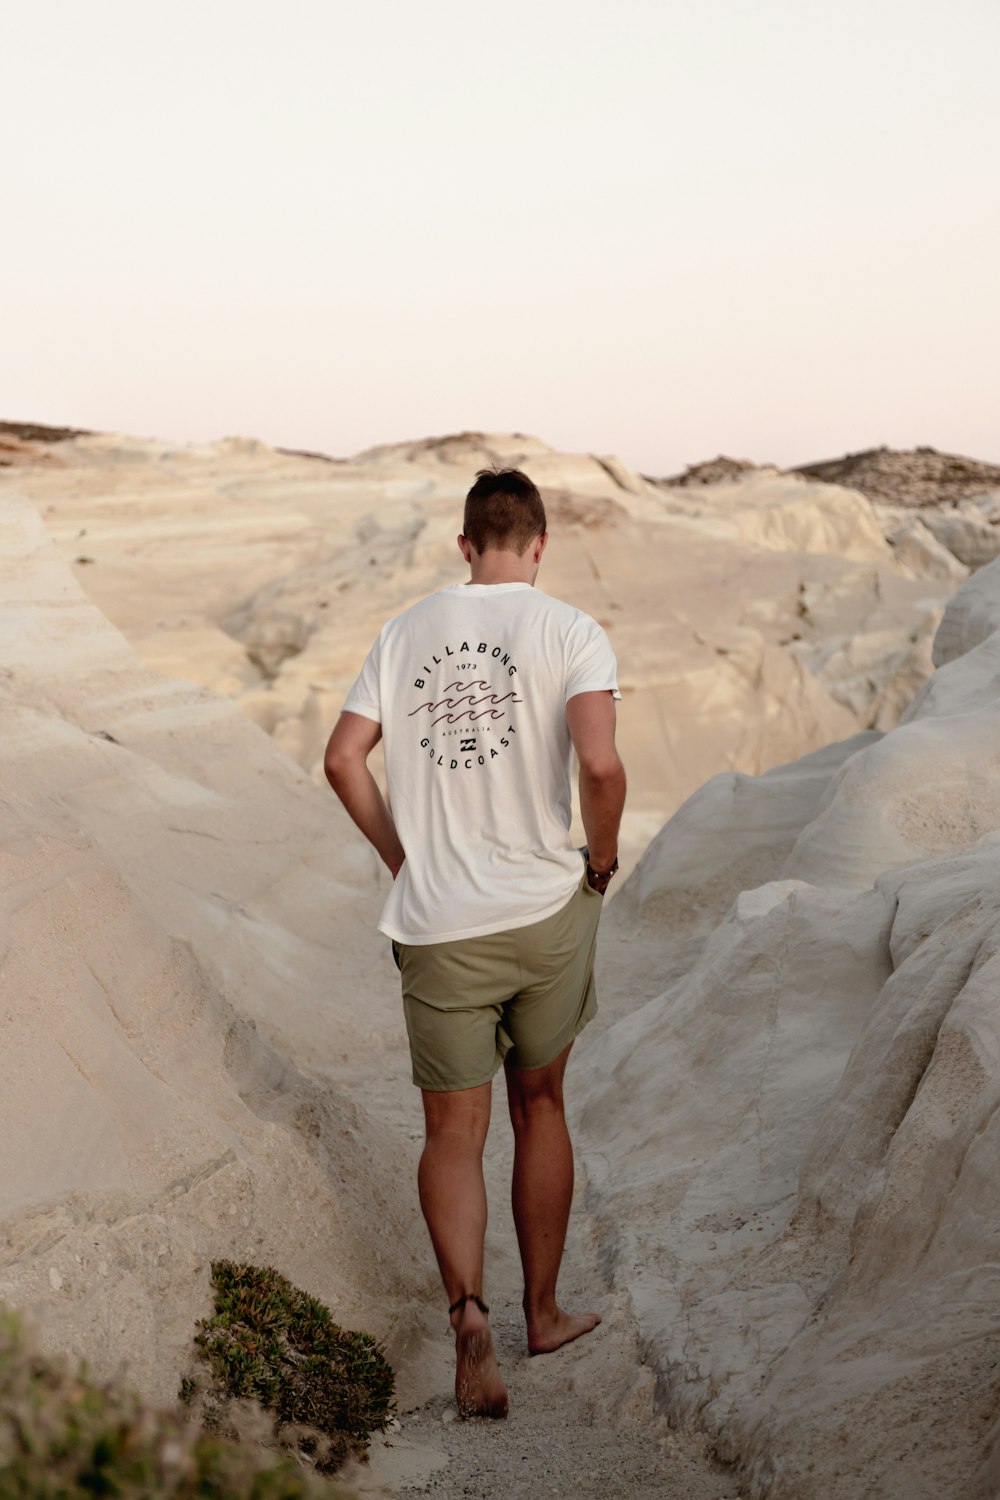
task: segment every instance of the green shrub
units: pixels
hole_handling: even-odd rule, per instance
[[[341,1329],[321,1302],[296,1288],[275,1269],[219,1260],[211,1263],[215,1315],[198,1321],[195,1342],[199,1358],[210,1370],[211,1380],[188,1376],[181,1383],[180,1398],[200,1408],[203,1423],[225,1431],[235,1402],[255,1402],[273,1416],[275,1438],[293,1445],[323,1473],[333,1472],[351,1455],[365,1452],[373,1432],[385,1430],[394,1413],[394,1373],[373,1335]]]
[[[74,1372],[63,1362],[39,1356],[26,1347],[17,1317],[0,1307],[0,1495],[5,1500],[91,1500],[100,1496],[126,1500],[208,1500],[305,1500],[342,1494],[291,1459],[266,1453],[258,1447],[239,1447],[208,1435],[182,1411],[160,1411],[144,1405],[134,1393],[90,1380],[83,1365]]]

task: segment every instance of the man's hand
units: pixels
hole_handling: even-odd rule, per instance
[[[377,784],[367,766],[367,757],[382,736],[381,724],[346,710],[341,715],[331,735],[325,752],[324,769],[328,780],[352,819],[375,848],[396,879],[405,857],[394,823]]]
[[[579,785],[581,814],[587,839],[589,865],[596,871],[607,872],[616,861],[620,821],[625,799],[626,783],[625,771],[615,745],[616,708],[614,698],[609,690],[576,694],[566,704],[567,725],[580,763]],[[610,877],[594,887],[604,890]]]

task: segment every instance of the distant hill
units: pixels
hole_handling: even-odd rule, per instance
[[[912,450],[896,450],[884,446],[849,454],[843,457],[798,466],[785,472],[858,489],[870,499],[901,506],[917,507],[952,503],[1000,486],[1000,466],[963,456],[939,452],[931,447],[918,447]]]
[[[656,482],[662,484],[679,487],[685,487],[716,483],[724,480],[741,478],[749,471],[762,467],[773,467],[768,465],[758,465],[749,460],[730,458],[724,455],[720,455],[715,458],[690,465],[680,474],[667,477]]]
[[[652,481],[661,486],[687,488],[740,479],[757,469],[841,485],[861,492],[873,501],[913,508],[951,504],[1000,486],[1000,466],[955,454],[941,453],[928,445],[910,450],[896,450],[883,446],[831,459],[782,469],[722,455],[689,466],[681,473]]]
[[[28,442],[40,442],[51,443],[63,441],[82,435],[89,435],[90,430],[31,423],[0,421],[0,437],[6,437]]]

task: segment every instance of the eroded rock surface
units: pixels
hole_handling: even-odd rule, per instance
[[[755,778],[712,777],[668,822],[607,914],[602,994],[629,950],[641,953],[644,1003],[580,1045],[589,1088],[578,1117],[608,1264],[618,1285],[628,1287],[660,1378],[660,1398],[677,1421],[700,1421],[717,1434],[719,1455],[746,1463],[754,1495],[804,1500],[996,1496],[1000,1339],[995,1313],[1000,1221],[1000,1188],[993,1166],[1000,1137],[1000,696],[997,677],[999,561],[971,575],[946,609],[944,659],[896,728],[855,737]],[[664,984],[652,986],[658,947]]]
[[[366,1327],[387,1339],[393,1357],[424,1342],[432,1279],[415,1202],[399,1192],[400,1161],[413,1149],[352,1099],[341,1078],[351,1046],[394,1034],[394,1014],[356,1008],[359,975],[388,960],[373,929],[380,883],[368,854],[347,836],[347,816],[229,701],[146,670],[73,580],[31,506],[6,493],[0,522],[0,719],[0,870],[0,1012],[0,1297],[38,1316],[44,1347],[85,1357],[99,1377],[122,1374],[154,1401],[173,1401],[198,1318],[209,1311],[208,1261],[218,1256],[274,1264],[330,1305],[346,1325]],[[419,1388],[420,1360],[405,1362],[410,1392]]]
[[[620,735],[631,778],[622,852],[627,869],[669,815],[715,770],[760,771],[863,728],[890,728],[931,670],[929,643],[961,567],[948,552],[929,568],[893,548],[870,502],[857,491],[740,465],[735,479],[677,487],[649,481],[611,455],[563,454],[529,435],[469,432],[372,448],[343,461],[284,452],[245,437],[187,446],[106,434],[77,435],[42,447],[47,462],[22,462],[5,481],[36,502],[64,560],[150,668],[212,688],[233,700],[320,784],[322,750],[345,694],[383,620],[464,573],[456,542],[463,500],[477,469],[494,463],[522,465],[542,487],[553,535],[538,585],[581,606],[605,625],[621,664]]]
[[[4,1049],[0,1055],[1,1296],[43,1311],[47,1346],[86,1354],[101,1374],[125,1366],[149,1394],[170,1399],[213,1254],[270,1260],[352,1322],[386,1336],[414,1397],[449,1380],[428,1320],[440,1307],[412,1188],[413,1122],[385,1084],[370,1115],[358,1100],[403,1054],[390,959],[373,926],[388,879],[327,790],[312,779],[339,701],[382,618],[452,578],[457,513],[475,465],[519,461],[542,482],[557,534],[545,583],[605,622],[622,662],[622,740],[631,780],[633,853],[657,834],[602,921],[599,1017],[577,1046],[573,1095],[615,1312],[635,1311],[659,1410],[707,1430],[722,1457],[743,1464],[755,1496],[789,1500],[994,1500],[1000,1486],[1000,1341],[995,1318],[1000,1202],[995,1170],[1000,1057],[1000,561],[950,565],[928,536],[857,492],[764,470],[668,490],[607,457],[562,455],[523,435],[468,434],[383,447],[341,462],[283,453],[247,438],[188,448],[104,435],[69,435],[57,444],[25,435],[2,488],[1,682]],[[646,1420],[651,1391],[619,1384]],[[257,638],[273,653],[255,664],[247,648]]]

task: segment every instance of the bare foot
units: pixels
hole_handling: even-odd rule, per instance
[[[451,1316],[456,1335],[456,1365],[455,1396],[460,1416],[464,1418],[471,1416],[506,1417],[508,1409],[508,1394],[499,1371],[487,1318],[471,1300],[459,1311]]]
[[[539,1314],[528,1318],[528,1346],[531,1356],[551,1352],[565,1344],[591,1331],[600,1324],[601,1318],[599,1314],[570,1315],[556,1305],[554,1314]]]

